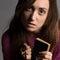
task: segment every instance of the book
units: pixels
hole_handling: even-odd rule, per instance
[[[39,52],[45,51],[49,51],[50,49],[50,43],[47,42],[39,38],[36,38],[35,41],[34,47],[32,51],[32,56],[31,60],[35,60],[37,55],[39,54]]]

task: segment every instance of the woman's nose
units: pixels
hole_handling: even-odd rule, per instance
[[[32,17],[31,15],[32,20],[36,20],[37,16],[37,12],[35,10],[32,14]]]

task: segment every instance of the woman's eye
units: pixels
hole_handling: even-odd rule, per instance
[[[41,8],[38,13],[40,14],[38,15],[44,15],[46,12],[46,10]]]
[[[26,11],[32,11],[32,8],[27,8]]]

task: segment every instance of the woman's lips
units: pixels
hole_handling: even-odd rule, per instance
[[[28,23],[28,27],[32,27],[31,28],[35,27],[35,24],[33,23]]]

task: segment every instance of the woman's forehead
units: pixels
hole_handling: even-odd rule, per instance
[[[49,9],[49,0],[36,0],[32,5],[36,7],[42,7],[48,9]]]

